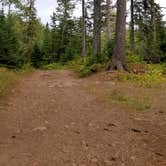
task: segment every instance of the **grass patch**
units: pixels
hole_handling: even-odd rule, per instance
[[[108,96],[109,101],[113,102],[119,105],[120,104],[121,104],[128,107],[134,108],[135,110],[142,111],[149,110],[151,107],[151,105],[148,99],[146,98],[141,98],[128,96],[116,90],[114,91],[109,95]]]
[[[91,59],[88,58],[83,60],[84,59],[80,58],[78,59],[77,59],[70,61],[69,62],[65,64],[59,63],[54,63],[42,66],[41,68],[45,70],[61,70],[70,69],[75,71],[79,77],[85,77],[97,72],[101,70],[104,66],[103,64],[96,63],[92,63]]]
[[[102,70],[103,66],[102,64],[94,64],[90,66],[83,65],[85,66],[81,66],[83,67],[79,69],[78,72],[79,77],[86,77],[94,73],[98,72]]]
[[[20,77],[31,73],[35,70],[30,66],[32,65],[28,64],[25,64],[21,69],[17,70],[10,70],[6,68],[2,68],[1,66],[0,71],[0,96],[1,96],[5,95],[18,80]]]
[[[16,69],[17,74],[22,75],[26,74],[25,75],[32,73],[35,69],[30,65],[32,64],[28,63],[26,64],[24,64],[21,69],[17,70]]]
[[[41,69],[48,70],[61,70],[66,69],[67,66],[60,63],[50,63],[52,64],[45,65],[41,67]]]
[[[109,97],[111,100],[121,102],[126,102],[130,99],[128,97],[123,95],[119,92],[117,91],[113,91]]]
[[[144,73],[137,74],[133,73],[119,73],[118,78],[119,82],[120,81],[126,82],[125,81],[137,84],[137,85],[150,88],[153,87],[154,87],[166,82],[166,78],[164,73],[165,71],[166,70],[164,65],[159,64],[157,65],[147,65],[146,64],[146,69]],[[144,68],[145,68],[145,67],[143,64]]]
[[[11,86],[14,85],[15,82],[17,81],[18,77],[16,73],[12,71],[7,70],[9,69],[4,68],[0,68],[0,96],[4,95]]]

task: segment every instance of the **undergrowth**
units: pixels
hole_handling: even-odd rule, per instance
[[[132,73],[134,72],[128,73],[119,73],[118,80],[120,81],[124,81],[125,83],[125,81],[137,84],[138,85],[146,87],[153,87],[161,84],[165,82],[166,82],[165,71],[166,71],[166,67],[163,65],[159,64],[155,65],[150,64],[146,65],[148,64],[144,65],[144,69],[140,71],[144,71],[141,73]]]
[[[166,64],[146,64],[145,62],[141,61],[140,57],[136,56],[131,56],[133,57],[127,57],[128,67],[130,72],[126,73],[119,73],[118,76],[118,80],[121,81],[134,83],[140,86],[151,87],[158,85],[166,81]],[[71,69],[75,71],[79,77],[86,77],[94,73],[96,73],[106,68],[106,62],[98,62],[98,60],[94,61],[94,59],[88,57],[85,59],[80,58],[69,62],[64,64],[60,63],[54,63],[42,66],[42,69],[49,70],[58,70]]]
[[[5,94],[6,91],[15,83],[18,78],[16,73],[5,68],[0,68],[0,96]]]
[[[32,68],[30,64],[25,64],[21,69],[17,70],[10,70],[6,68],[1,67],[0,70],[0,96],[4,95],[5,93],[6,95],[6,91],[7,93],[14,84],[15,86],[15,84],[18,80],[20,77],[21,76],[26,75],[32,73],[34,69]]]
[[[74,60],[64,64],[60,63],[54,63],[42,66],[41,68],[45,70],[61,70],[70,69],[75,71],[79,77],[85,77],[97,72],[98,72],[106,65],[99,63],[93,63],[93,60],[90,58],[83,59],[79,58],[79,59]]]
[[[122,93],[117,90],[113,91],[108,97],[109,100],[111,100],[111,102],[120,103],[124,105],[135,109],[139,111],[143,111],[148,110],[151,108],[151,104],[147,98],[142,98],[144,97],[140,98],[136,97],[132,97]]]

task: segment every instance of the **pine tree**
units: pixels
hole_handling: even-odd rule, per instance
[[[14,24],[13,17],[10,13],[5,19],[5,16],[3,10],[1,10],[0,15],[0,46],[1,44],[0,51],[0,63],[6,65],[7,67],[11,67],[13,68],[19,65],[19,61],[17,53],[18,53],[18,37],[14,29]]]
[[[94,21],[93,36],[93,58],[97,58],[95,57],[101,54],[101,30],[102,22],[101,7],[101,0],[94,0]]]
[[[45,28],[44,31],[43,48],[42,46],[43,60],[46,65],[47,64],[52,62],[51,49],[51,32],[49,26],[49,24],[47,23]]]
[[[71,0],[58,0],[58,5],[56,15],[54,12],[52,18],[52,22],[51,27],[52,25],[52,43],[53,47],[52,48],[54,52],[53,53],[54,59],[57,61],[66,61],[70,59],[71,59],[71,55],[70,55],[66,53],[68,45],[70,42],[71,37],[72,39],[73,34],[74,22],[71,17],[72,12],[74,8],[74,5]],[[58,26],[57,24],[58,22]]]
[[[157,30],[160,25],[160,23],[162,19],[162,17],[159,5],[155,3],[154,4],[154,0],[150,0],[144,1],[145,0],[134,1],[134,14],[135,22],[138,27],[138,35],[139,41],[138,46],[142,44],[142,48],[138,47],[139,53],[139,54],[143,55],[144,60],[148,61],[149,62],[159,62],[160,60],[160,53],[158,39],[159,34],[158,34]],[[141,49],[141,53],[140,51]]]
[[[86,51],[87,53],[86,48],[86,22],[85,13],[86,15],[85,10],[85,0],[82,0],[82,56],[85,57],[86,55]]]
[[[135,36],[134,29],[134,0],[130,0],[131,4],[130,9],[131,16],[130,29],[130,47],[131,53],[133,53],[135,49],[135,38],[134,34]]]
[[[27,60],[26,61],[30,63],[31,59],[31,54],[33,50],[33,47],[35,43],[36,35],[36,24],[37,18],[36,20],[36,15],[35,0],[27,0],[19,6],[23,14],[23,25],[24,29],[23,36],[24,36],[22,49],[24,50],[22,51]]]
[[[126,62],[125,57],[125,39],[126,23],[126,0],[118,0],[117,3],[117,11],[116,28],[115,45],[112,58],[112,63],[110,67],[111,71],[113,69],[118,69],[116,70],[122,71],[127,70]]]

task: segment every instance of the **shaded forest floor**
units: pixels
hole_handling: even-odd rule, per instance
[[[165,102],[166,96],[166,84],[155,88],[146,88],[140,87],[127,83],[121,83],[114,80],[107,80],[109,73],[101,73],[82,79],[77,78],[72,71],[62,70],[58,71],[36,71],[30,76],[23,78],[9,95],[0,99],[0,166],[166,166],[166,106]]]

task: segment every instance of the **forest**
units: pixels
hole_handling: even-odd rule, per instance
[[[55,0],[56,6],[45,24],[39,14],[37,3],[47,4],[54,1],[22,0],[0,0],[0,166],[166,166],[166,107],[165,103],[166,93],[166,22],[165,17],[166,7],[153,0]]]
[[[43,66],[54,63],[66,64],[70,61],[80,58],[87,59],[93,64],[98,63],[112,63],[111,68],[115,68],[127,70],[126,59],[138,59],[138,61],[143,61],[147,63],[164,63],[166,60],[166,33],[165,22],[163,19],[162,8],[152,0],[147,0],[131,1],[130,9],[126,11],[126,1],[113,4],[110,0],[104,1],[94,1],[89,0],[85,2],[70,0],[57,0],[58,6],[52,14],[50,23],[43,25],[37,16],[37,12],[35,6],[35,0],[20,1],[18,0],[1,0],[0,21],[0,46],[0,62],[1,66],[13,69],[20,68],[25,64],[29,64],[36,68],[40,68]],[[72,14],[79,2],[82,7],[82,16],[79,18]],[[126,22],[126,17],[131,19]],[[117,60],[121,65],[117,65]]]

